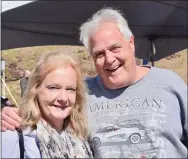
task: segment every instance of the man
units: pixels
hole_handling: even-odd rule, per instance
[[[20,82],[21,94],[21,98],[23,96],[25,89],[26,91],[28,79],[31,72],[29,70],[25,70],[24,75],[25,76],[21,78]]]
[[[80,29],[80,39],[87,48],[93,59],[98,74],[95,78],[90,78],[86,80],[89,88],[87,108],[90,138],[89,138],[94,154],[96,158],[104,157],[109,158],[130,158],[186,158],[187,156],[187,148],[185,144],[188,138],[187,115],[187,86],[179,76],[172,71],[153,67],[141,67],[136,65],[135,53],[134,37],[128,26],[126,21],[119,11],[110,8],[106,8],[99,11],[87,22],[82,25]],[[14,129],[15,126],[19,127],[20,118],[15,113],[13,109],[4,108],[2,116],[2,130],[10,129]],[[11,115],[15,117],[10,118]]]

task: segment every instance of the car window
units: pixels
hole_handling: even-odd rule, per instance
[[[99,128],[97,131],[97,133],[100,133],[105,132],[105,129],[103,128]]]
[[[111,126],[107,127],[106,128],[106,132],[112,131],[113,129],[113,127]]]

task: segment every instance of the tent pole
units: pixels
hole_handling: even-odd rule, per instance
[[[153,67],[154,65],[154,58],[153,60],[155,53],[156,55],[156,50],[154,40],[155,42],[155,38],[153,37],[150,38],[151,42],[151,49],[150,60]]]
[[[16,101],[9,89],[5,82],[3,78],[1,76],[1,80],[3,84],[7,90],[12,99],[17,107],[19,107],[19,106]]]

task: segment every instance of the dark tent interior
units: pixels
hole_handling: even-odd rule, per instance
[[[129,1],[35,1],[31,3],[6,11],[1,14],[1,49],[4,50],[8,49],[32,46],[55,45],[82,45],[79,41],[79,26],[89,18],[94,13],[98,10],[106,6],[116,8],[121,10],[126,18],[135,37],[136,57],[143,59],[151,60],[155,61],[184,49],[188,48],[188,1],[184,0],[170,1],[160,1],[156,0],[146,1],[140,1],[133,0]]]

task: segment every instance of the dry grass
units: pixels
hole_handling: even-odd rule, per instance
[[[77,54],[82,62],[81,66],[85,69],[84,70],[87,75],[93,75],[95,74],[95,70],[93,64],[91,64],[91,60],[88,56],[84,47],[74,46],[47,46],[45,47],[31,47],[20,49],[15,49],[2,51],[2,58],[6,60],[6,70],[7,70],[10,63],[14,61],[15,62],[16,62],[18,68],[25,70],[26,69],[32,70],[35,65],[36,62],[41,54],[47,52],[52,51],[63,50],[67,52],[73,52]],[[187,84],[187,53],[188,49],[182,51],[175,54],[172,59],[168,58],[165,58],[160,60],[155,63],[155,66],[170,69],[178,73],[184,80]],[[19,80],[15,80],[17,81],[8,81],[7,85],[15,99],[16,99],[17,103],[20,103],[20,91]],[[10,76],[11,79],[11,74],[7,71],[5,76]],[[8,96],[11,100],[11,98],[7,91],[6,92],[6,96]]]
[[[168,69],[172,70],[181,76],[185,82],[186,83],[188,84],[187,75],[187,64],[188,60],[187,57],[188,49],[186,49],[184,50],[179,52],[173,55],[173,58],[167,58],[161,59],[161,60],[156,62],[155,65],[155,66]]]

